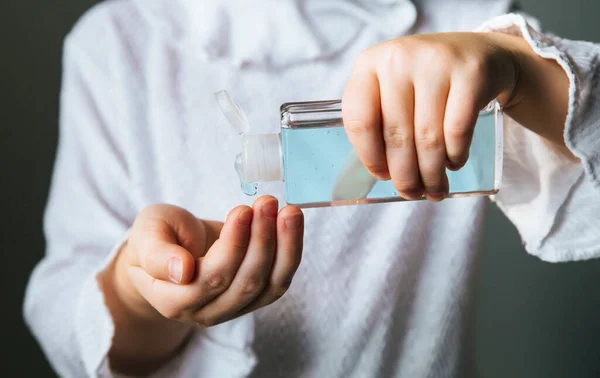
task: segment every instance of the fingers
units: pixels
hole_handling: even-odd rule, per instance
[[[254,218],[252,223],[250,240],[243,261],[239,267],[232,282],[226,290],[212,301],[204,306],[196,315],[196,319],[200,324],[209,325],[215,324],[228,319],[259,296],[267,286],[272,267],[277,246],[277,226],[278,203],[276,199],[269,196],[265,196],[256,201],[254,205]]]
[[[171,319],[193,321],[193,311],[205,304],[226,290],[233,280],[247,250],[250,237],[250,229],[253,217],[253,210],[246,206],[240,206],[231,211],[221,231],[220,237],[212,246],[206,256],[194,261],[196,274],[193,283],[185,285],[176,285],[156,278],[143,269],[134,266],[129,269],[133,284],[143,297],[164,316]],[[215,230],[219,226],[214,222]]]
[[[205,247],[206,231],[205,226],[190,213],[178,207],[162,205],[156,205],[145,208],[137,219],[132,232],[136,234],[132,238],[137,254],[132,264],[142,267],[148,274],[157,279],[185,284],[192,280],[195,272],[195,263],[194,256],[202,254]]]
[[[141,268],[136,266],[128,266],[128,272],[134,285],[143,298],[163,316],[170,319],[197,323],[204,326],[211,326],[234,318],[274,302],[287,290],[300,263],[302,251],[304,224],[302,212],[297,207],[286,207],[277,217],[277,201],[270,196],[258,200],[253,211],[255,215],[252,219],[252,236],[244,243],[244,227],[239,227],[238,220],[248,209],[240,208],[233,210],[225,224],[219,241],[210,250],[205,257],[198,260],[198,270],[201,276],[190,285],[177,285],[154,278]],[[219,256],[230,256],[230,266],[223,262],[227,257],[219,261]],[[239,252],[246,243],[247,253]],[[236,272],[230,273],[233,267],[238,267]],[[236,262],[241,254],[241,262]],[[249,277],[258,278],[253,281]],[[231,258],[232,254],[239,257]]]
[[[381,130],[381,108],[379,83],[375,72],[371,70],[369,64],[364,61],[368,58],[360,58],[357,62],[353,73],[344,91],[342,107],[344,126],[350,141],[363,164],[372,175],[381,180],[386,180],[390,178],[385,154],[385,146]]]
[[[302,212],[299,208],[290,206],[283,209],[278,217],[277,232],[277,250],[268,285],[264,292],[253,302],[249,305],[241,310],[236,316],[240,316],[270,304],[283,296],[291,284],[293,277],[301,263],[303,245],[304,219]]]
[[[408,50],[389,44],[379,52],[376,60],[372,51],[367,51],[358,59],[344,94],[343,107],[344,124],[351,142],[362,162],[372,175],[382,180],[391,178],[402,197],[409,199],[420,199],[425,192],[427,199],[438,201],[448,196],[449,187],[446,171],[447,161],[444,128],[444,121],[450,85],[449,71],[440,70],[423,75],[413,75],[404,73],[419,70],[407,57]],[[374,58],[378,63],[373,63]]]
[[[468,160],[470,147],[472,140],[474,130],[479,114],[480,109],[476,99],[478,96],[470,85],[464,80],[457,80],[453,82],[448,98],[443,126],[446,153],[448,162],[448,168],[452,170],[457,170],[463,167]]]
[[[195,309],[202,307],[211,300],[228,289],[233,281],[246,254],[249,245],[252,225],[256,214],[252,209],[246,206],[240,206],[230,213],[224,225],[219,238],[209,250],[205,257],[198,260],[197,279],[190,288],[189,293],[182,299]]]
[[[421,179],[424,186],[427,198],[434,201],[439,201],[445,198],[449,189],[448,181],[445,170],[446,166],[446,155],[443,126],[446,103],[450,87],[450,83],[446,76],[441,74],[428,76],[422,83],[415,83],[415,115],[414,122],[415,142]]]
[[[394,185],[402,197],[408,199],[419,199],[423,193],[423,186],[421,182],[414,138],[414,88],[413,83],[407,80],[400,81],[394,80],[389,76],[380,80],[381,94],[381,103],[383,123],[383,135],[386,149],[385,156]]]

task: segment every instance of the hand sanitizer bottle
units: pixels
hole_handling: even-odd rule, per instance
[[[249,134],[249,123],[242,110],[233,102],[224,90],[217,94],[217,100],[227,119],[240,133],[242,140],[242,152],[237,156],[235,164],[244,192],[249,195],[255,195],[260,182],[285,181],[286,202],[303,208],[405,201],[398,193],[391,181],[379,181],[371,176],[361,163],[348,140],[343,124],[340,100],[286,103],[281,106],[281,132],[277,134]],[[447,170],[450,187],[449,198],[457,197],[496,194],[501,184],[503,155],[503,116],[499,103],[495,101],[481,112],[475,129],[470,151],[470,158],[464,167],[456,172]]]

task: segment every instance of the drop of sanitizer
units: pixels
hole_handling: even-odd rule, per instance
[[[242,178],[241,169],[242,171],[241,154],[236,157],[235,165],[235,169],[238,175],[238,176],[240,183],[241,188],[245,195],[250,196],[254,196],[257,194],[258,190],[258,184],[256,183],[248,183]]]
[[[240,136],[242,136],[250,130],[248,119],[240,107],[236,104],[225,90],[223,90],[216,93],[215,94],[218,105],[231,126],[237,131]],[[244,193],[248,196],[255,196],[258,191],[258,183],[248,183],[243,179],[242,170],[243,172],[242,155],[237,155],[235,163],[235,169],[239,178],[241,187]]]

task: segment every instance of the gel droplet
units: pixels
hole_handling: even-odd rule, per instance
[[[257,194],[258,190],[258,184],[256,183],[248,183],[242,178],[241,171],[241,157],[239,154],[236,158],[235,167],[240,183],[241,188],[244,194],[248,196],[254,196]]]
[[[254,196],[257,194],[258,190],[258,184],[254,183],[247,183],[240,179],[241,183],[241,187],[245,195],[250,196]]]

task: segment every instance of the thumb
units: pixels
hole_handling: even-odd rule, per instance
[[[130,242],[135,248],[137,260],[134,265],[138,265],[151,276],[156,279],[182,284],[187,284],[193,280],[195,273],[195,258],[204,255],[213,233],[214,226],[209,226],[196,218],[189,212],[181,208],[168,205],[155,205],[144,209],[137,218],[132,231]]]
[[[148,244],[146,248],[138,249],[140,265],[143,270],[155,279],[181,284],[186,284],[192,281],[195,273],[195,260],[189,252],[181,246],[167,242],[158,240]]]

